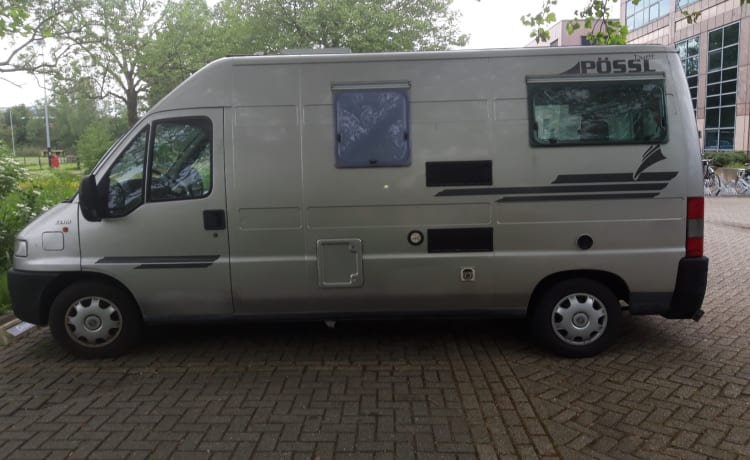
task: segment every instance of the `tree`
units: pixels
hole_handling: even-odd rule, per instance
[[[111,147],[115,140],[123,131],[123,127],[119,126],[116,119],[108,118],[101,118],[88,125],[76,143],[75,148],[82,166],[85,171],[90,171],[96,164],[104,153]]]
[[[78,139],[87,127],[99,117],[93,84],[87,79],[82,79],[72,83],[62,82],[55,82],[52,91],[50,111],[50,116],[54,122],[55,148],[68,151],[72,149]]]
[[[147,101],[151,107],[184,80],[207,63],[223,55],[224,51],[219,40],[212,13],[205,0],[189,0],[179,1],[171,0],[166,4],[153,40],[146,45],[143,54],[142,78],[148,85]]]
[[[32,117],[32,113],[30,109],[24,105],[19,105],[9,108],[4,112],[2,120],[2,139],[6,145],[11,145],[12,141],[11,138],[10,121],[11,115],[13,118],[13,139],[16,145],[26,144],[28,142],[27,135],[27,126]]]
[[[571,33],[583,26],[592,30],[587,35],[587,39],[590,43],[601,44],[625,44],[628,30],[626,26],[617,20],[610,17],[610,8],[619,9],[616,5],[617,0],[585,0],[583,9],[575,11],[574,20],[566,25],[567,32]],[[522,23],[532,28],[530,37],[535,39],[537,43],[547,41],[550,36],[547,26],[557,20],[552,8],[557,4],[557,0],[543,0],[542,7],[538,13],[529,13],[521,18]],[[680,6],[678,1],[678,8],[689,24],[699,20],[700,13]],[[750,0],[739,0],[740,5],[750,4]],[[642,0],[631,0],[636,5]]]
[[[87,0],[79,4],[76,13],[61,29],[61,35],[57,37],[63,46],[70,46],[74,54],[67,61],[59,76],[69,82],[87,78],[94,83],[97,95],[102,98],[110,97],[121,101],[127,109],[127,120],[131,127],[138,119],[139,102],[148,87],[142,77],[143,52],[154,34],[155,24],[159,22],[154,16],[159,10],[158,0]]]
[[[0,73],[23,71],[33,73],[54,68],[56,62],[68,51],[68,47],[63,46],[50,53],[45,61],[41,51],[45,39],[55,35],[58,26],[66,22],[74,10],[79,0],[0,0],[0,39],[5,39],[6,46],[0,59]]]
[[[463,46],[468,37],[458,32],[458,13],[450,10],[451,0],[430,0],[419,2],[400,0],[225,0],[211,13],[204,0],[186,0],[182,2],[171,1],[166,5],[154,38],[144,50],[142,78],[149,84],[148,101],[152,105],[186,78],[212,60],[230,54],[276,53],[288,48],[316,48],[347,47],[356,52],[426,50],[445,49],[451,46]]]
[[[458,27],[458,13],[450,9],[453,0],[426,0],[418,2],[401,0],[226,0],[218,8],[221,19],[227,30],[226,40],[231,51],[245,53],[261,51],[273,53],[292,48],[326,48],[347,47],[356,52],[427,50],[445,49],[451,46],[464,46],[469,38],[460,33]]]

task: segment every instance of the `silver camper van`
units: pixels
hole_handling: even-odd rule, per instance
[[[689,91],[675,49],[651,46],[586,47],[405,53],[229,57],[210,63],[171,92],[114,145],[71,198],[34,221],[17,236],[13,268],[8,275],[14,311],[21,320],[49,327],[54,338],[69,352],[86,358],[119,355],[136,343],[145,324],[213,319],[337,319],[381,315],[525,315],[541,341],[563,356],[588,356],[602,351],[617,335],[624,314],[657,314],[669,318],[700,318],[709,261],[703,254],[703,189],[698,136]]]

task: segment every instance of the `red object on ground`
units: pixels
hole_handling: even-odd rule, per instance
[[[51,163],[52,161],[52,168],[59,168],[60,164],[58,155],[54,154],[53,153]]]

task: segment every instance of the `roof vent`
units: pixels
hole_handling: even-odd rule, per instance
[[[351,48],[300,48],[298,49],[285,49],[280,52],[281,55],[306,55],[329,54],[351,54]]]

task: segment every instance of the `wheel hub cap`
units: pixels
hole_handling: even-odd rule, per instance
[[[606,329],[607,323],[607,313],[603,303],[593,295],[585,293],[575,293],[564,297],[553,307],[551,321],[554,332],[563,342],[576,346],[589,344],[598,339]]]
[[[98,317],[93,315],[89,315],[84,321],[84,324],[87,330],[91,331],[95,331],[99,329],[100,328],[102,324],[102,320]]]
[[[576,327],[580,328],[584,328],[588,323],[589,321],[588,316],[584,313],[577,313],[573,318],[573,323]]]
[[[112,342],[120,335],[122,328],[122,322],[120,312],[117,306],[106,298],[92,296],[82,298],[72,303],[66,313],[66,329],[70,337],[79,344],[89,347],[102,347]]]

